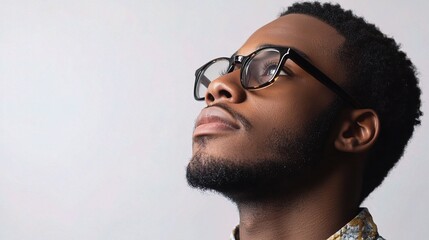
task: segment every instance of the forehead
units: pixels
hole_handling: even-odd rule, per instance
[[[260,46],[265,44],[269,44],[292,47],[299,50],[307,55],[310,59],[312,63],[332,77],[336,79],[343,79],[343,74],[338,71],[338,67],[339,61],[336,56],[339,49],[345,40],[343,36],[337,32],[335,28],[312,16],[301,14],[290,14],[278,18],[262,27],[252,34],[242,47],[239,49],[238,54],[243,55],[247,55],[252,52]]]

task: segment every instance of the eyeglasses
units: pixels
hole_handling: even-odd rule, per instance
[[[209,84],[214,80],[226,74],[231,73],[235,69],[237,64],[241,64],[240,75],[241,84],[244,89],[251,90],[257,90],[268,86],[275,82],[279,77],[287,72],[284,68],[286,61],[290,59],[308,73],[335,93],[343,100],[354,108],[360,108],[361,105],[343,89],[326,75],[302,56],[295,50],[289,47],[269,46],[261,48],[246,56],[238,55],[234,55],[230,58],[226,57],[217,58],[205,64],[196,70],[195,74],[194,97],[197,100],[204,100]]]

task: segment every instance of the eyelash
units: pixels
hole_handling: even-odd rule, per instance
[[[283,76],[290,76],[288,77],[292,76],[292,74],[290,70],[284,67],[285,68],[280,69],[280,74],[279,74],[280,76],[282,72],[284,73]],[[275,62],[273,61],[271,62],[266,62],[264,65],[264,69],[265,69],[270,66],[275,65],[279,62]],[[228,69],[224,69],[219,72],[219,76],[223,76],[227,74],[228,73]]]
[[[287,76],[291,77],[292,76],[292,72],[288,69],[285,67],[284,67],[280,69],[280,74],[279,74],[280,76],[283,71],[284,75],[282,76]],[[271,61],[273,62],[267,62],[264,64],[264,68],[262,69],[267,69],[267,67],[269,67],[273,65],[277,65],[278,62],[276,61],[277,62]]]

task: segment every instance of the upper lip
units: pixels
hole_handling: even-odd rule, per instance
[[[239,129],[240,127],[237,123],[236,119],[226,110],[218,106],[211,106],[213,107],[208,107],[202,110],[197,119],[195,124],[195,128],[203,124],[211,123],[216,122],[220,122],[232,128]]]

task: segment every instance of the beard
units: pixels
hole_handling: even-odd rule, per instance
[[[320,166],[324,155],[324,150],[329,137],[330,131],[340,109],[340,103],[336,101],[321,113],[312,121],[300,129],[306,129],[298,133],[287,129],[271,129],[270,133],[265,146],[261,146],[261,150],[265,153],[269,152],[268,156],[260,157],[255,157],[252,159],[240,159],[237,152],[237,159],[226,159],[210,155],[200,151],[196,152],[191,159],[187,167],[186,176],[189,186],[203,190],[212,190],[222,194],[236,202],[239,201],[254,200],[287,194],[293,188],[297,188],[305,182],[311,182]]]

